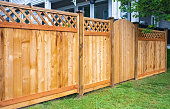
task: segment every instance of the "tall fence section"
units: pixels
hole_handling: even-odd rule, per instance
[[[163,31],[156,31],[154,30],[150,33],[143,33],[141,28],[139,28],[127,20],[122,19],[115,22],[112,17],[110,20],[94,19],[83,17],[83,12],[73,13],[65,12],[21,5],[0,1],[0,78],[0,108],[18,108],[50,100],[72,94],[77,93],[82,97],[84,93],[108,86],[113,86],[116,84],[132,79],[139,79],[159,73],[166,72],[166,65],[167,63],[166,58],[167,32]]]
[[[142,33],[142,29],[140,28],[139,27],[138,44],[138,63],[137,72],[138,78],[142,78],[153,75],[153,74],[157,74],[161,72],[166,72],[166,66],[167,58],[166,60],[167,54],[167,31],[160,31],[152,30],[152,32],[150,33]]]

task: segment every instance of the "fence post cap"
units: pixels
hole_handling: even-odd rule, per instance
[[[139,24],[139,22],[133,22],[133,24]]]
[[[108,21],[109,20],[113,19],[114,21],[114,17],[108,17]]]
[[[83,13],[83,11],[81,10],[79,10],[75,13]]]
[[[165,31],[169,29],[168,28],[164,28]]]
[[[133,23],[138,29],[139,25],[139,22],[133,22]]]

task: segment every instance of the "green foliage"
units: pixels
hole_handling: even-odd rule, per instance
[[[68,23],[68,27],[71,27],[70,23],[69,25]]]
[[[62,27],[65,27],[65,24],[67,25],[66,26],[71,27],[71,24],[67,24],[67,23],[68,22],[64,21],[66,23],[64,24],[65,23],[62,23]]]
[[[120,7],[121,10],[125,10],[131,13],[134,12],[139,12],[139,15],[134,15],[134,17],[145,17],[149,15],[151,15],[155,16],[157,21],[164,20],[170,20],[170,0],[137,0],[139,1],[133,0],[119,0],[117,1],[121,1],[122,5]],[[128,8],[127,6],[127,2],[132,3],[130,2],[135,1],[137,2],[133,3],[134,4],[130,6]]]
[[[148,29],[154,28],[156,23],[161,21],[162,20],[166,20],[170,21],[170,0],[137,0],[139,1],[133,0],[117,0],[122,2],[121,3],[122,5],[118,8],[120,8],[122,12],[124,10],[130,13],[134,12],[138,12],[140,14],[136,15],[138,14],[133,15],[133,17],[140,17],[155,16],[155,22],[156,20],[155,24],[153,24],[151,28],[150,27],[146,28]],[[132,4],[134,5],[127,6],[128,2],[131,3],[133,1],[134,1],[136,2]]]

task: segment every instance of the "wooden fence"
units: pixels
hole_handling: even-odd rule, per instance
[[[84,66],[83,73],[84,74],[83,78],[84,82],[84,86],[85,92],[100,88],[105,87],[110,85],[111,65],[111,46],[110,27],[110,21],[108,20],[102,20],[96,19],[84,18],[84,34],[83,45],[84,55],[83,62]]]
[[[143,33],[133,24],[127,20],[122,19],[115,22],[113,18],[109,20],[94,19],[83,17],[83,12],[73,13],[65,12],[21,5],[0,1],[0,78],[0,108],[17,108],[26,106],[57,98],[76,93],[79,93],[79,96],[83,96],[84,93],[108,86],[114,86],[114,85],[134,78],[139,79],[147,76],[151,74],[166,72],[166,39],[167,35],[166,32],[154,31],[148,34]]]
[[[136,27],[130,21],[123,19],[121,20],[117,20],[119,21],[114,22],[114,52],[113,50],[114,58],[114,84],[115,84],[132,79],[134,78],[135,74],[135,52],[135,43],[137,43],[136,40],[136,35],[135,30],[136,32]]]
[[[167,54],[166,56],[167,46],[167,31],[160,31],[152,30],[152,32],[150,33],[142,33],[142,28],[139,28],[138,45],[138,62],[137,73],[137,77],[138,79],[150,76],[156,74],[164,72],[166,72],[166,64],[167,58],[166,60]]]
[[[78,86],[79,82],[78,78],[79,68],[79,15],[76,13],[70,13],[44,9],[14,4],[0,1],[0,14],[1,23],[0,21],[1,47],[0,51],[1,55],[0,80],[0,106],[8,108],[25,106],[49,100],[74,93],[78,93]]]

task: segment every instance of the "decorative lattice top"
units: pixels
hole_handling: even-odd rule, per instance
[[[138,38],[141,39],[160,39],[164,40],[165,38],[165,32],[164,31],[160,31],[152,30],[152,32],[150,33],[146,33],[142,32],[142,29],[139,29],[139,34]]]
[[[95,19],[87,18],[85,16],[84,21],[84,29],[85,31],[94,32],[110,32],[110,21],[108,20]]]
[[[0,1],[0,22],[10,22],[15,23],[32,24],[42,25],[53,26],[59,26],[64,27],[77,28],[77,15],[79,14],[74,13],[64,12],[55,10],[51,10],[42,8],[28,6],[15,4],[6,2]]]

